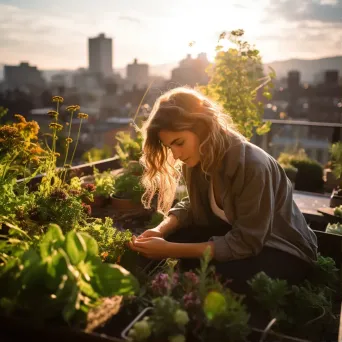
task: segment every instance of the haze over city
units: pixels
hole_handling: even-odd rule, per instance
[[[342,50],[342,0],[299,1],[291,0],[278,1],[262,0],[228,1],[220,0],[204,1],[188,0],[160,1],[154,0],[140,1],[136,0],[118,1],[62,0],[58,2],[38,0],[24,2],[19,0],[0,0],[0,64],[16,64],[24,60],[43,69],[74,69],[87,66],[87,39],[102,32],[113,39],[113,69],[124,67],[135,58],[151,65],[178,62],[188,53],[196,54],[200,52],[206,52],[210,61],[213,57],[218,36],[222,31],[243,28],[249,41],[255,44],[261,52],[264,62],[294,58],[310,59],[340,55]],[[191,40],[197,42],[192,48],[188,47]]]

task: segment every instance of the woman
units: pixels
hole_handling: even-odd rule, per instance
[[[158,194],[157,208],[168,216],[155,228],[146,231],[131,242],[130,247],[148,258],[157,259],[169,257],[183,259],[183,265],[196,266],[193,260],[201,258],[205,250],[209,247],[217,272],[228,278],[232,278],[235,290],[243,292],[248,279],[258,272],[263,271],[271,277],[286,279],[291,282],[297,282],[306,277],[317,257],[317,242],[315,234],[307,225],[305,219],[293,200],[291,183],[278,162],[261,149],[249,142],[236,131],[228,115],[221,112],[217,105],[196,91],[185,88],[176,88],[162,95],[157,101],[143,129],[144,137],[142,163],[145,169],[142,179],[146,191],[143,197],[144,206],[149,207],[153,198]],[[189,196],[171,208],[179,178],[178,166],[181,166]]]

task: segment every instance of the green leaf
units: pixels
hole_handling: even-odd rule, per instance
[[[66,322],[70,322],[71,319],[74,315],[77,309],[77,306],[80,293],[79,289],[76,283],[73,283],[72,286],[71,293],[68,299],[67,305],[64,308],[62,314]]]
[[[80,289],[83,294],[91,298],[96,300],[97,299],[100,297],[99,295],[94,289],[91,284],[81,279],[80,279],[78,283]]]
[[[88,234],[83,232],[78,232],[82,237],[86,245],[87,253],[88,256],[92,255],[93,256],[98,256],[99,252],[98,244],[96,240]]]
[[[32,248],[23,254],[22,259],[22,265],[20,265],[21,272],[20,277],[20,281],[23,287],[25,288],[29,287],[33,284],[39,284],[44,274],[44,268],[40,258],[38,254]]]
[[[86,281],[90,281],[90,278],[94,275],[93,270],[94,266],[89,262],[87,262],[81,261],[78,265],[78,269],[82,274],[84,278]]]
[[[85,260],[87,253],[87,246],[83,238],[80,234],[75,231],[71,231],[66,235],[65,244],[65,249],[69,257],[72,264],[75,265],[84,260]]]
[[[64,241],[64,237],[62,231],[58,225],[54,224],[50,224],[47,233],[42,237],[40,245],[40,252],[42,259],[44,259],[51,255],[52,251],[62,246]]]
[[[259,135],[262,135],[268,132],[269,132],[271,126],[271,122],[269,121],[267,122],[266,122],[261,126],[256,129],[256,133]]]
[[[139,285],[135,277],[122,267],[118,265],[102,263],[97,265],[95,274],[93,278],[91,279],[93,288],[103,297],[108,297],[116,295],[125,295],[132,294],[138,291]]]
[[[57,252],[47,258],[46,259],[46,271],[47,273],[46,286],[52,290],[56,290],[59,285],[61,284],[62,278],[67,272],[68,268],[67,260],[65,259],[64,255],[61,254]]]

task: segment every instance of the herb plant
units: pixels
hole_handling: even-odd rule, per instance
[[[20,312],[27,315],[32,315],[36,320],[47,321],[51,319],[62,318],[67,322],[78,324],[85,322],[86,316],[91,308],[101,303],[101,298],[119,295],[131,295],[139,288],[136,279],[120,266],[102,262],[98,254],[98,246],[95,240],[89,235],[83,232],[71,231],[64,236],[60,228],[56,225],[50,225],[48,231],[41,239],[37,248],[29,247],[27,243],[18,244],[18,239],[9,238],[0,242],[2,249],[0,263],[0,288],[2,296],[0,303],[1,308],[8,313]]]

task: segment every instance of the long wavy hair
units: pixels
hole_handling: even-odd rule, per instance
[[[174,131],[181,131],[188,130],[198,135],[200,142],[200,167],[205,174],[210,175],[221,162],[231,143],[232,135],[244,141],[243,136],[238,133],[229,115],[223,112],[217,104],[199,92],[185,87],[180,87],[171,90],[160,96],[156,101],[148,118],[141,129],[143,140],[142,156],[139,161],[144,167],[141,182],[145,189],[142,200],[145,207],[150,209],[152,200],[157,196],[157,210],[166,215],[174,200],[177,186],[181,176],[181,168],[182,162],[174,159],[171,151],[161,143],[158,133],[162,130]]]

